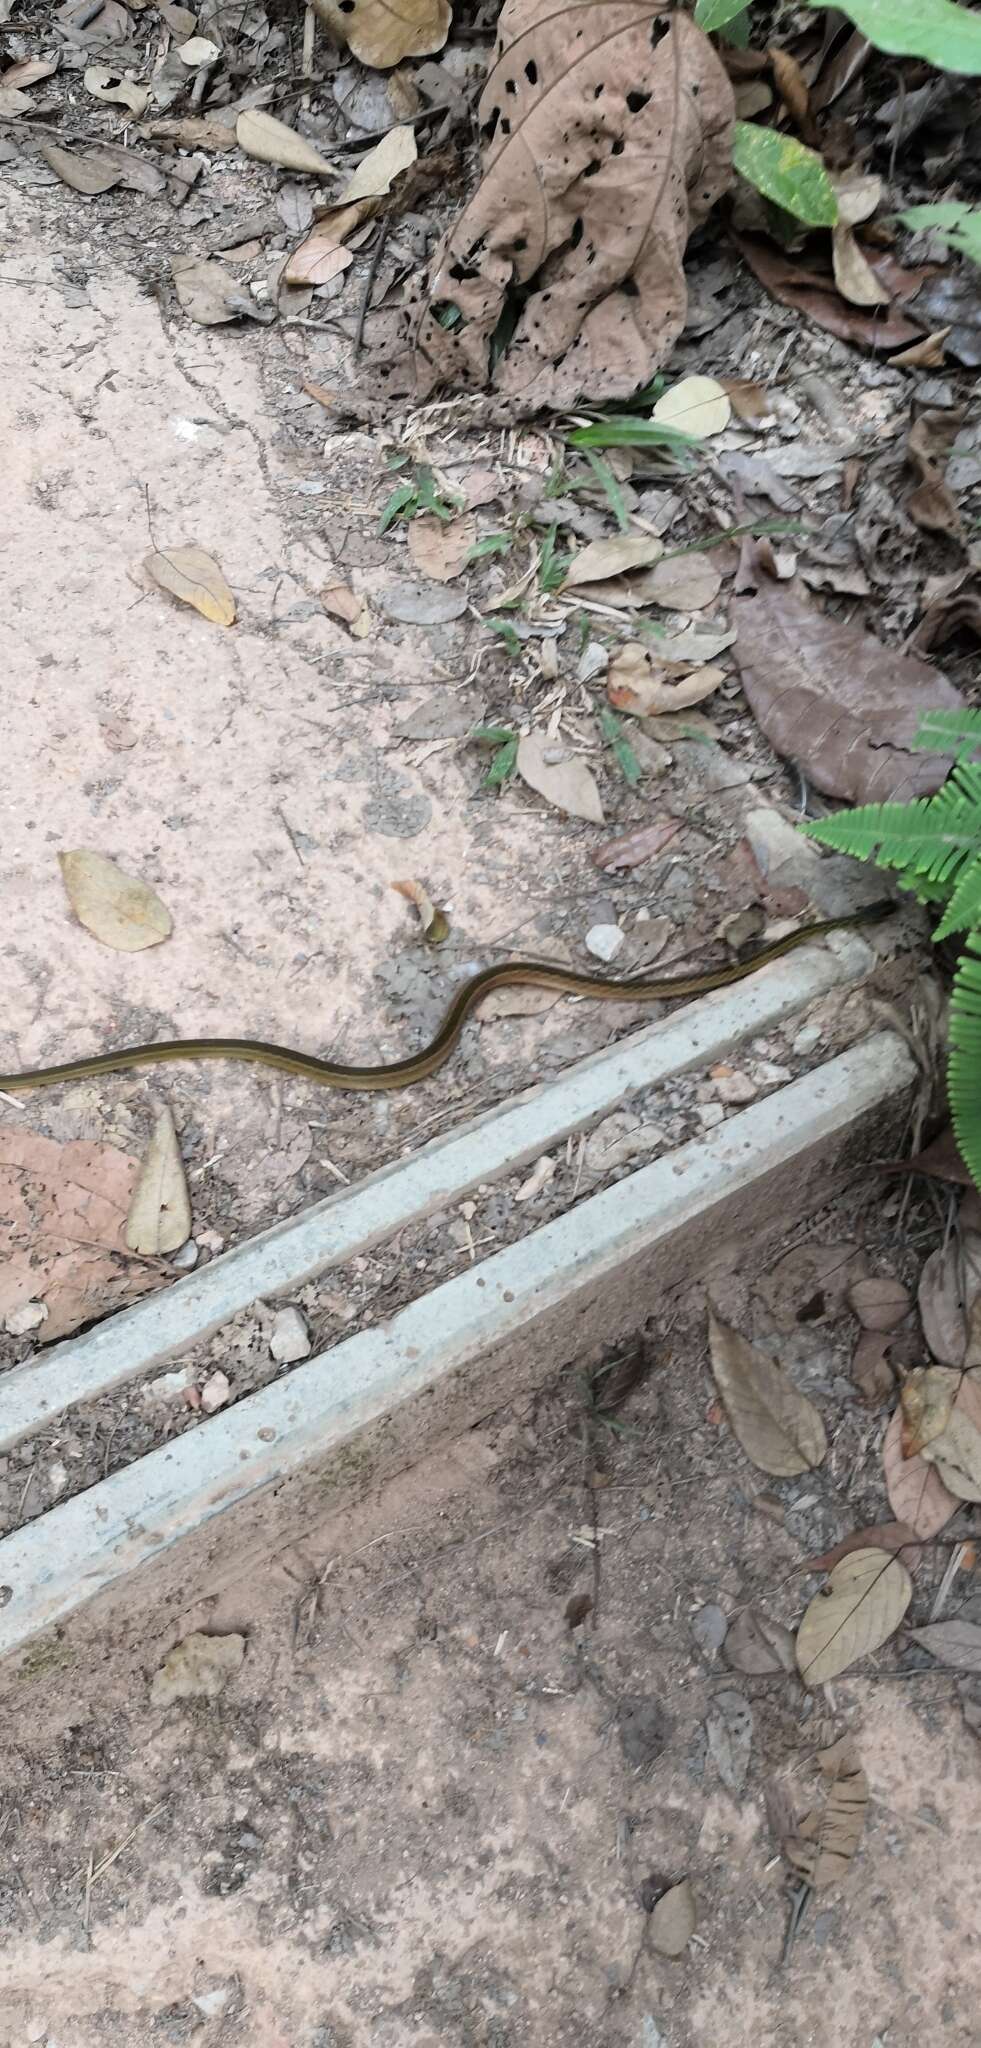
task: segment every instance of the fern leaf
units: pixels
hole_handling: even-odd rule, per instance
[[[958,759],[963,759],[981,747],[981,710],[965,706],[962,710],[934,710],[924,714],[913,743],[914,748],[956,755]]]
[[[981,926],[981,851],[962,870],[943,917],[933,934],[934,941],[938,942],[958,931],[968,931]]]
[[[948,1094],[954,1128],[961,1154],[977,1186],[981,1189],[981,932],[975,931],[970,935],[958,966],[952,993],[950,1020],[950,1049],[948,1065]]]

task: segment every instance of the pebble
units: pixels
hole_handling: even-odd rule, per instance
[[[805,1055],[815,1050],[820,1043],[822,1034],[820,1028],[815,1025],[805,1025],[795,1036],[792,1042],[792,1049],[796,1055]]]
[[[790,1072],[787,1068],[767,1060],[762,1060],[756,1063],[754,1071],[756,1080],[759,1085],[782,1085],[790,1081],[791,1077]]]
[[[228,1982],[208,1991],[193,1995],[192,2002],[205,2019],[218,2016],[224,2012],[230,2001],[234,1984]]]
[[[68,1483],[68,1475],[66,1467],[61,1460],[53,1460],[47,1470],[48,1487],[52,1497],[56,1498],[63,1493]]]
[[[145,1385],[141,1391],[141,1398],[147,1402],[164,1402],[183,1397],[190,1384],[190,1367],[183,1367],[159,1376]]]
[[[292,1363],[306,1358],[311,1352],[311,1342],[306,1322],[299,1310],[293,1306],[279,1310],[275,1315],[269,1340],[270,1354],[279,1363]]]
[[[228,1402],[231,1390],[229,1379],[223,1371],[217,1370],[207,1380],[201,1390],[200,1395],[201,1409],[207,1414],[213,1414]]]
[[[29,1301],[13,1311],[5,1320],[5,1329],[11,1336],[21,1336],[40,1326],[48,1317],[48,1307],[41,1301]]]
[[[591,927],[585,937],[585,946],[592,956],[604,963],[610,963],[619,952],[624,942],[625,934],[619,926],[614,924],[598,924]]]
[[[195,1239],[191,1238],[172,1255],[171,1264],[173,1269],[179,1271],[188,1271],[193,1269],[197,1264],[200,1254],[200,1249]]]
[[[721,1102],[701,1104],[696,1107],[695,1113],[702,1126],[707,1129],[715,1127],[723,1121],[725,1116],[725,1109]]]
[[[753,1080],[745,1073],[735,1070],[730,1070],[713,1076],[713,1083],[717,1096],[722,1103],[733,1105],[745,1104],[755,1099],[757,1087]]]

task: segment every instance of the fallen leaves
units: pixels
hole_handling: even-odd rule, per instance
[[[798,1669],[805,1684],[812,1687],[828,1682],[888,1639],[903,1618],[912,1596],[912,1580],[898,1556],[873,1548],[853,1550],[834,1567],[825,1586],[808,1605],[798,1630],[796,1648]]]
[[[807,1813],[798,1824],[796,1834],[784,1843],[784,1853],[796,1873],[816,1891],[841,1883],[858,1848],[863,1834],[869,1796],[868,1782],[851,1737],[845,1735],[818,1756],[822,1773],[830,1782],[825,1806]]]
[[[172,919],[164,904],[147,883],[128,875],[107,857],[88,848],[63,852],[58,857],[65,888],[76,919],[102,943],[116,951],[136,952],[161,943],[172,932]]]
[[[878,800],[905,800],[937,790],[951,766],[948,757],[912,750],[923,711],[934,708],[961,709],[961,698],[942,673],[920,658],[883,645],[858,622],[830,617],[792,586],[762,572],[754,598],[740,601],[736,653],[745,694],[761,729],[777,753],[796,762],[814,786],[826,794],[860,803]]]
[[[671,1958],[683,1953],[697,1925],[697,1913],[694,1891],[688,1878],[662,1892],[650,1910],[649,1936],[651,1944],[658,1953]]]
[[[607,694],[613,708],[639,716],[655,716],[677,712],[703,701],[715,691],[725,679],[725,671],[710,663],[689,671],[688,675],[674,676],[670,665],[662,662],[642,643],[628,641],[609,664],[607,679]]]
[[[653,822],[632,832],[609,841],[593,854],[594,864],[602,870],[611,872],[636,866],[656,856],[679,833],[681,821],[672,817]]]
[[[477,538],[476,520],[469,514],[447,521],[428,514],[412,519],[408,528],[407,541],[408,551],[416,568],[422,573],[441,583],[447,583],[459,576],[467,565]]]
[[[444,942],[449,932],[449,922],[445,911],[435,905],[423,885],[416,880],[399,880],[391,884],[392,889],[413,905],[417,912],[423,933],[431,945],[438,945]]]
[[[667,358],[684,321],[687,299],[682,260],[688,235],[731,181],[732,88],[705,34],[683,15],[655,18],[629,0],[611,0],[609,5],[568,5],[543,15],[537,0],[507,0],[498,20],[499,48],[479,105],[484,171],[477,191],[437,250],[412,339],[417,396],[444,384],[478,389],[488,384],[530,408],[564,409],[584,397],[629,396]],[[509,296],[517,286],[525,294],[512,335],[492,366],[489,346]]]
[[[759,1467],[773,1476],[791,1476],[818,1466],[825,1456],[827,1441],[821,1417],[812,1403],[795,1387],[777,1363],[709,1311],[710,1354],[714,1376],[730,1426],[747,1456]]]
[[[900,1405],[890,1420],[883,1443],[883,1463],[889,1502],[897,1519],[907,1523],[919,1540],[928,1541],[939,1533],[956,1509],[957,1497],[946,1485],[937,1466],[917,1450],[906,1455],[903,1438],[909,1427],[908,1417]],[[974,1377],[951,1373],[950,1379],[957,1382],[950,1413],[960,1413],[972,1424],[975,1431],[981,1431],[981,1389]]]
[[[791,1672],[796,1668],[793,1633],[783,1624],[770,1618],[757,1608],[747,1607],[741,1610],[728,1631],[725,1642],[725,1658],[732,1668],[746,1675],[760,1676]]]
[[[0,1321],[20,1327],[25,1310],[33,1310],[25,1328],[38,1328],[44,1343],[52,1342],[132,1301],[161,1284],[161,1275],[153,1268],[127,1256],[124,1238],[125,1220],[137,1174],[137,1162],[113,1146],[77,1141],[64,1144],[24,1129],[0,1129]]]
[[[86,90],[100,101],[125,105],[132,114],[138,118],[145,112],[149,99],[149,91],[147,87],[121,73],[106,66],[89,66],[84,72],[83,81]]]
[[[921,329],[891,304],[887,312],[853,307],[837,290],[832,275],[802,265],[756,237],[734,235],[734,241],[761,284],[778,302],[791,307],[839,338],[876,350],[899,349],[920,339]],[[917,273],[904,274],[896,264],[890,275],[889,299],[899,299],[908,287],[910,296],[920,280]]]
[[[733,141],[733,160],[736,170],[776,205],[811,226],[833,227],[839,217],[835,191],[820,155],[795,138],[774,129],[740,119],[735,123]]]
[[[320,594],[323,606],[330,615],[339,619],[348,626],[353,637],[366,638],[371,630],[371,613],[366,601],[346,585],[338,582],[324,587]]]
[[[906,510],[920,529],[958,539],[963,537],[963,525],[956,499],[944,476],[944,467],[964,418],[964,408],[952,408],[948,411],[925,410],[912,426],[907,441],[906,458],[919,477],[919,483],[906,501]]]
[[[110,190],[120,182],[121,171],[111,161],[97,151],[92,151],[82,155],[50,142],[42,141],[39,145],[39,153],[52,170],[73,190],[85,196],[94,196]]]
[[[559,811],[600,825],[605,817],[595,777],[585,761],[571,753],[563,743],[551,740],[542,731],[533,731],[520,738],[515,763],[517,771],[527,785]]]
[[[286,124],[264,111],[253,108],[238,115],[235,128],[236,140],[246,154],[258,160],[290,171],[320,176],[333,176],[333,168],[313,146]]]
[[[141,1166],[126,1221],[125,1239],[129,1250],[156,1257],[174,1251],[186,1242],[191,1233],[191,1211],[186,1178],[173,1117],[169,1108],[165,1107],[158,1114],[155,1128]]]
[[[262,309],[236,279],[221,263],[205,258],[191,258],[172,263],[172,272],[175,292],[184,311],[198,324],[209,326],[228,323],[243,317],[264,321],[274,316],[271,309]]]
[[[220,567],[211,555],[194,543],[174,548],[153,551],[144,558],[144,567],[156,585],[183,603],[195,609],[210,622],[227,627],[235,623],[236,613],[235,599]]]
[[[721,383],[713,378],[702,375],[690,375],[666,390],[655,403],[651,417],[661,425],[669,425],[698,440],[708,439],[724,431],[729,422],[731,411],[730,399]]]
[[[924,1648],[938,1661],[950,1668],[981,1675],[981,1626],[966,1620],[954,1619],[931,1624],[910,1631],[912,1638]]]
[[[361,63],[378,70],[389,70],[408,57],[431,55],[440,50],[445,42],[452,17],[450,0],[400,0],[397,8],[388,0],[313,0],[315,12],[333,29],[339,39]]]
[[[395,179],[417,160],[417,149],[414,129],[409,125],[394,126],[361,160],[340,197],[341,205],[353,205],[366,199],[375,199],[388,195]]]

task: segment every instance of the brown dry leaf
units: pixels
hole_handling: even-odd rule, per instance
[[[731,182],[732,87],[709,40],[686,15],[654,15],[634,0],[573,0],[549,13],[535,0],[506,0],[498,21],[498,54],[480,99],[483,174],[478,190],[437,250],[413,337],[416,395],[424,396],[437,386],[492,387],[529,408],[563,409],[584,397],[628,397],[669,355],[685,320],[687,298],[682,261],[688,236]],[[512,289],[530,287],[511,339],[491,371],[488,346]],[[438,316],[450,304],[461,316],[450,328]]]
[[[325,609],[333,616],[338,618],[349,627],[353,636],[357,638],[367,637],[371,630],[371,613],[366,601],[344,584],[336,583],[325,587],[320,594]]]
[[[660,424],[677,429],[699,440],[708,439],[724,431],[729,424],[731,409],[729,398],[723,386],[716,379],[702,375],[691,375],[670,386],[655,403],[651,417]]]
[[[904,1414],[898,1406],[887,1429],[883,1445],[883,1466],[889,1500],[895,1515],[909,1525],[920,1540],[928,1541],[940,1531],[956,1509],[957,1501],[944,1484],[937,1471],[918,1453],[908,1458],[903,1455]],[[964,1413],[977,1429],[981,1429],[981,1389],[974,1376],[961,1377],[953,1408]]]
[[[83,78],[84,87],[96,99],[104,102],[123,104],[137,119],[144,113],[150,97],[148,88],[115,69],[101,65],[86,68]]]
[[[251,309],[246,303],[246,295],[240,282],[218,262],[203,257],[173,263],[172,270],[175,290],[181,306],[197,324],[210,325],[225,324],[241,317],[251,310],[254,316],[260,309],[253,303]]]
[[[176,38],[185,39],[193,33],[196,25],[196,16],[174,0],[156,0],[157,10]]]
[[[794,1635],[784,1624],[771,1619],[757,1607],[745,1607],[737,1616],[727,1633],[724,1647],[726,1660],[733,1669],[743,1674],[758,1676],[795,1671]]]
[[[26,58],[8,66],[2,75],[3,89],[22,91],[56,73],[58,69],[58,60],[54,58]]]
[[[389,0],[347,0],[313,0],[314,9],[360,62],[374,69],[389,70],[408,57],[432,55],[444,46],[452,18],[451,0],[399,0],[396,6]]]
[[[604,815],[598,789],[592,772],[583,760],[567,752],[562,743],[550,740],[544,732],[534,731],[520,738],[516,760],[517,771],[528,786],[556,808],[570,815],[598,824],[603,823]]]
[[[953,1409],[945,1427],[922,1445],[922,1456],[937,1472],[943,1484],[958,1501],[981,1502],[981,1432],[961,1410]]]
[[[889,293],[876,277],[850,226],[839,224],[832,231],[832,252],[834,279],[839,292],[849,303],[861,306],[878,306],[890,304]]]
[[[809,1603],[798,1630],[796,1648],[798,1669],[805,1684],[812,1687],[828,1682],[887,1640],[901,1622],[913,1593],[910,1575],[898,1557],[875,1548],[853,1550],[834,1567],[824,1589]]]
[[[823,1424],[817,1409],[794,1385],[775,1361],[746,1341],[735,1329],[725,1324],[709,1310],[710,1351],[714,1377],[733,1432],[749,1459],[772,1476],[791,1476],[821,1465],[828,1445]]]
[[[712,694],[725,679],[725,671],[711,664],[693,670],[686,676],[675,680],[656,657],[652,658],[644,644],[628,642],[609,665],[607,681],[607,697],[614,708],[640,716],[656,716],[676,713],[702,701]]]
[[[186,1242],[191,1233],[191,1210],[186,1178],[173,1116],[168,1106],[158,1112],[154,1131],[142,1163],[126,1220],[125,1241],[131,1251],[152,1257],[173,1252]]]
[[[235,599],[219,566],[212,556],[194,543],[165,550],[155,550],[144,558],[144,567],[154,583],[184,604],[194,608],[208,621],[227,627],[235,622],[236,612]]]
[[[771,396],[763,386],[751,379],[731,378],[720,378],[719,382],[729,399],[733,411],[740,420],[747,424],[755,425],[772,414]]]
[[[805,142],[810,142],[813,134],[813,125],[810,110],[808,86],[799,62],[787,51],[772,47],[767,52],[771,70],[778,94],[797,125]]]
[[[217,152],[228,151],[236,146],[235,130],[215,116],[192,116],[155,119],[141,125],[140,134],[148,140],[172,142],[177,148],[211,150]]]
[[[317,285],[326,282],[353,261],[353,253],[341,247],[345,238],[376,211],[376,202],[363,199],[354,205],[334,208],[315,223],[309,234],[288,257],[283,272],[283,282],[294,285]]]
[[[950,325],[938,329],[910,346],[888,357],[887,361],[890,367],[915,368],[933,368],[942,366],[945,360],[945,343],[951,332]]]
[[[362,158],[340,197],[340,204],[353,205],[365,199],[379,198],[388,194],[395,179],[417,160],[417,149],[414,129],[409,125],[395,126]]]
[[[857,1279],[849,1288],[847,1298],[850,1306],[865,1330],[871,1332],[886,1332],[894,1330],[907,1314],[911,1304],[909,1292],[901,1282],[889,1276],[871,1276]]]
[[[50,142],[42,141],[39,145],[39,153],[52,170],[72,189],[83,195],[92,196],[108,191],[120,182],[121,171],[112,161],[95,149],[82,155]]]
[[[903,1420],[902,1447],[904,1457],[908,1459],[920,1453],[929,1442],[946,1428],[960,1384],[960,1375],[955,1371],[940,1367],[912,1371],[904,1383],[900,1399]]]
[[[751,237],[735,235],[733,239],[763,287],[781,303],[792,307],[842,340],[856,342],[873,349],[896,349],[920,339],[920,329],[902,314],[891,309],[880,314],[864,312],[851,306],[835,289],[833,277],[806,269],[777,251],[772,245]]]
[[[472,515],[467,514],[446,522],[433,515],[424,515],[413,520],[409,527],[407,539],[408,552],[419,571],[441,583],[447,583],[459,576],[467,565],[477,538],[476,521]]]
[[[662,1894],[652,1909],[649,1930],[651,1946],[662,1955],[676,1957],[683,1953],[697,1925],[697,1911],[694,1893],[690,1881],[686,1878]]]
[[[784,1844],[784,1852],[794,1871],[817,1891],[842,1882],[861,1841],[869,1798],[867,1779],[850,1736],[844,1736],[819,1756],[821,1770],[830,1783],[826,1805],[803,1816],[795,1835]]]
[[[572,558],[562,586],[564,590],[613,578],[657,562],[664,551],[663,542],[650,535],[621,535],[616,537],[592,542]]]
[[[955,587],[931,599],[910,641],[911,649],[920,654],[925,654],[935,646],[944,644],[960,631],[969,632],[981,640],[981,587],[975,574],[968,582],[964,574],[957,576]]]
[[[829,1572],[846,1556],[859,1549],[875,1548],[893,1554],[900,1553],[908,1569],[913,1572],[920,1559],[920,1550],[915,1533],[908,1523],[896,1521],[853,1531],[826,1553],[805,1559],[800,1566],[800,1570]]]
[[[966,1620],[953,1619],[924,1626],[910,1631],[912,1637],[936,1659],[951,1668],[974,1673],[981,1673],[981,1626]]]
[[[137,1173],[137,1162],[112,1146],[78,1141],[63,1144],[23,1129],[0,1130],[0,1320],[5,1321],[30,1303],[42,1301],[48,1314],[39,1326],[39,1341],[49,1343],[120,1308],[161,1284],[162,1275],[127,1256],[123,1235],[126,1214]]]
[[[160,943],[172,934],[172,920],[163,902],[147,884],[124,873],[114,862],[89,848],[61,852],[58,857],[64,884],[73,912],[80,923],[104,944],[120,952],[136,952]]]
[[[415,880],[394,881],[390,886],[414,906],[418,914],[422,931],[429,942],[434,945],[443,944],[449,933],[449,922],[445,911],[434,905],[424,886]]]
[[[264,111],[252,108],[238,115],[235,130],[237,142],[246,154],[260,161],[295,172],[323,176],[334,176],[334,169],[314,147],[286,124]]]
[[[961,539],[964,533],[959,507],[944,477],[943,469],[965,415],[965,408],[959,407],[947,411],[929,410],[922,413],[913,426],[907,440],[907,459],[920,478],[920,483],[907,500],[906,508],[915,523],[923,530]]]
[[[762,573],[755,597],[738,601],[736,655],[746,696],[762,731],[776,752],[795,761],[816,789],[857,804],[880,800],[906,800],[938,790],[951,765],[949,757],[912,751],[912,743],[925,709],[962,709],[962,699],[943,674],[927,662],[884,645],[858,623],[825,615],[793,586]]]
[[[960,1239],[955,1235],[928,1256],[921,1271],[917,1299],[924,1334],[931,1353],[939,1364],[957,1368],[964,1364],[968,1340],[969,1319],[981,1292],[981,1242],[974,1232],[966,1231]]]
[[[875,212],[882,199],[882,180],[876,176],[866,174],[851,166],[847,171],[833,178],[838,208],[839,223],[850,228],[867,221]]]
[[[685,612],[701,611],[714,602],[720,590],[722,579],[721,572],[708,555],[695,551],[660,561],[638,580],[644,594],[639,601]]]
[[[870,1405],[877,1405],[891,1395],[895,1386],[895,1376],[887,1358],[891,1340],[890,1335],[879,1330],[864,1329],[859,1337],[852,1360],[851,1377],[862,1398]]]
[[[614,871],[621,868],[630,868],[656,856],[670,842],[680,829],[680,819],[664,819],[650,824],[635,831],[609,841],[595,852],[593,859],[596,866],[606,871]]]

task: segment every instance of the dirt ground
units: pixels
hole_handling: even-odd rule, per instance
[[[587,1415],[580,1375],[557,1358],[551,1386],[530,1408],[500,1415],[272,1561],[262,1579],[205,1589],[178,1631],[242,1632],[245,1662],[217,1701],[153,1709],[148,1687],[172,1640],[149,1640],[138,1678],[107,1672],[101,1712],[80,1717],[54,1684],[0,1743],[0,2048],[140,2048],[189,2041],[274,2048],[917,2048],[977,2041],[979,1756],[952,1677],[905,1635],[816,1697],[791,1676],[748,1677],[730,1668],[721,1638],[749,1602],[793,1626],[818,1581],[799,1566],[857,1525],[883,1519],[882,1410],[860,1402],[848,1371],[854,1332],[834,1291],[800,1321],[815,1284],[797,1264],[772,1293],[753,1275],[719,1308],[776,1348],[836,1424],[823,1470],[764,1487],[720,1419],[706,1367],[703,1300],[667,1330],[651,1304],[650,1369],[612,1425]],[[428,1035],[457,979],[498,952],[546,952],[588,967],[590,927],[619,926],[618,971],[697,954],[747,900],[766,920],[849,907],[840,868],[781,864],[779,831],[746,828],[753,807],[786,828],[808,794],[763,744],[732,677],[714,702],[710,745],[648,743],[639,790],[619,777],[580,674],[582,623],[551,612],[514,659],[476,616],[515,565],[475,568],[463,604],[423,624],[395,616],[412,573],[403,529],[377,532],[392,480],[385,434],[341,431],[303,385],[333,377],[344,353],[320,300],[310,326],[196,327],[175,308],[168,262],[268,207],[276,178],[237,154],[216,158],[186,210],[130,193],[80,199],[33,155],[4,162],[0,337],[6,702],[2,1065],[13,1067],[147,1037],[233,1032],[386,1060]],[[228,1066],[121,1077],[3,1106],[3,1127],[142,1150],[160,1100],[173,1106],[192,1194],[196,1258],[236,1242],[629,1027],[630,1016],[517,1003],[470,1032],[452,1069],[409,1096],[344,1100]],[[935,544],[894,524],[910,381],[797,322],[704,246],[692,263],[692,319],[673,365],[774,380],[783,499],[826,515],[827,547],[813,587],[859,591],[835,526],[842,466],[854,444],[867,466],[866,552],[883,551],[867,608],[888,638],[905,634]],[[662,858],[613,876],[592,864],[598,838],[515,785],[494,798],[465,735],[479,718],[553,721],[597,775],[609,836],[667,815],[681,828]],[[820,1797],[814,1754],[845,1727],[854,1734],[871,1792],[862,1846],[846,1883],[811,1903],[792,1939],[781,1823]],[[557,451],[538,429],[479,437],[440,413],[409,423],[411,449],[458,483],[491,477],[479,530],[492,535],[520,494],[537,509]],[[175,918],[168,945],[120,958],[69,919],[55,855],[94,845],[155,886]],[[881,1187],[813,1229],[908,1280],[953,1220],[945,1202],[881,1200]],[[147,588],[139,563],[152,546],[192,540],[216,554],[238,597],[239,624],[227,634]],[[716,466],[686,487],[638,474],[630,505],[680,545],[732,522],[733,500]],[[680,1960],[655,1955],[644,1901],[687,1875],[697,1896],[697,1930]],[[398,1256],[346,1292],[303,1302],[321,1339],[393,1297]],[[971,1602],[970,1560],[943,1591],[949,1546],[923,1557],[910,1625]],[[447,948],[428,953],[392,881],[418,878],[451,916]],[[753,1049],[788,1074],[848,1040],[841,1016],[824,1015],[811,1039]],[[372,608],[371,636],[354,639],[320,601],[339,578]],[[260,241],[224,243],[246,286],[282,251]],[[713,1082],[695,1077],[670,1118],[720,1107]],[[572,508],[585,536],[610,529],[603,493]],[[22,1466],[2,1466],[0,1504],[26,1514]],[[269,1367],[262,1324],[240,1380],[246,1394]],[[916,583],[889,569],[889,547],[918,549]],[[960,460],[978,485],[977,425],[965,422]],[[29,1357],[33,1336],[7,1332],[3,1364]],[[734,428],[726,454],[754,460],[754,433]],[[116,1413],[83,1446],[101,1465]],[[949,406],[954,391],[932,377],[921,401]],[[558,682],[539,650],[559,638]]]

